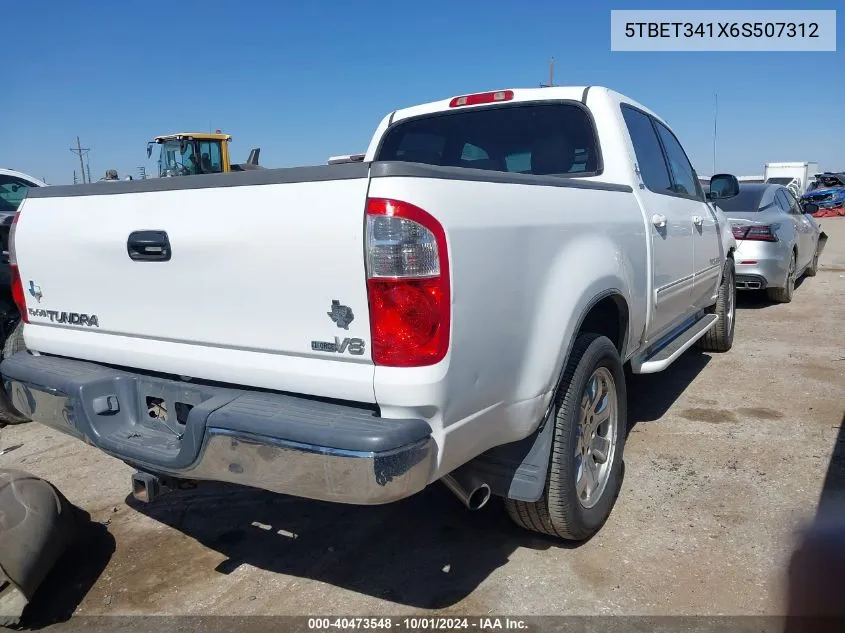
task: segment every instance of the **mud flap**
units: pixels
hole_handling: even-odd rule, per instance
[[[0,469],[0,626],[12,626],[18,623],[23,610],[54,565],[78,534],[80,525],[88,518],[86,513],[72,505],[52,484],[23,471],[6,469]]]
[[[554,417],[558,407],[552,407],[540,428],[523,440],[495,447],[472,460],[461,468],[471,470],[489,485],[493,494],[500,497],[530,502],[537,501],[542,495],[545,488],[550,459],[555,423]]]

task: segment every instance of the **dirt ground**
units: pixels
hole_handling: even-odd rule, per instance
[[[619,502],[603,530],[589,542],[571,547],[513,527],[499,502],[471,514],[439,484],[406,501],[374,509],[331,505],[233,487],[211,485],[171,494],[146,507],[128,497],[130,468],[86,445],[33,423],[2,429],[0,449],[22,445],[0,457],[0,467],[19,467],[53,482],[76,504],[90,512],[94,522],[79,545],[59,563],[30,607],[29,618],[45,621],[77,614],[219,614],[242,615],[320,614],[359,615],[424,613],[436,610],[469,615],[614,614],[650,615],[781,614],[783,568],[801,524],[845,491],[845,336],[845,218],[820,220],[830,237],[818,276],[803,280],[791,305],[771,305],[759,294],[741,294],[734,349],[725,355],[689,352],[665,373],[635,377],[629,389],[632,427],[625,454],[625,480]]]

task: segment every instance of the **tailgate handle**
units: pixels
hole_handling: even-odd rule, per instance
[[[171,258],[171,249],[168,236],[165,231],[153,230],[133,231],[129,236],[127,243],[127,250],[130,258],[135,261],[169,261]]]

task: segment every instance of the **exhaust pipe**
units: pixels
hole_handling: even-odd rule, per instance
[[[478,510],[485,506],[491,497],[491,491],[490,487],[486,482],[482,481],[470,470],[459,469],[441,478],[441,480],[448,489],[470,510]]]

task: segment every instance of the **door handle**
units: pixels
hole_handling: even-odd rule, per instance
[[[701,216],[695,215],[696,216],[692,216],[692,222],[697,226],[701,226],[703,222],[703,218]]]
[[[130,258],[135,261],[169,261],[171,258],[171,249],[168,236],[165,231],[155,230],[133,231],[129,236],[127,242],[127,250]]]
[[[652,221],[653,225],[657,228],[665,228],[667,221],[666,216],[661,214],[654,214],[652,217]]]

